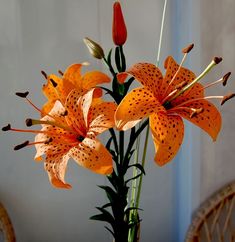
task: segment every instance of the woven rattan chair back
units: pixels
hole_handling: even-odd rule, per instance
[[[2,232],[3,234],[4,242],[14,242],[16,241],[13,227],[10,219],[6,210],[2,204],[0,202],[0,233]]]
[[[199,208],[194,217],[191,226],[190,226],[186,236],[185,242],[235,242],[235,182],[227,185],[217,192],[211,197]]]

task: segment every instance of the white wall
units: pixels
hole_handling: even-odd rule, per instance
[[[28,117],[38,117],[34,110],[16,97],[13,92],[19,91],[30,90],[30,96],[37,105],[41,105],[45,100],[42,96],[40,89],[44,81],[40,73],[43,68],[47,73],[55,72],[59,69],[64,70],[70,63],[88,61],[92,63],[92,68],[102,68],[99,62],[92,59],[82,41],[83,37],[88,36],[99,41],[108,51],[112,46],[111,35],[112,1],[107,0],[0,0],[0,68],[1,78],[0,99],[1,127],[11,121],[13,127],[24,127],[24,120]],[[94,207],[104,203],[104,196],[98,189],[96,185],[105,183],[105,178],[91,173],[76,165],[71,160],[67,173],[67,181],[73,185],[73,189],[68,191],[58,190],[53,189],[50,185],[42,164],[33,162],[34,148],[25,149],[17,152],[12,151],[13,146],[27,139],[28,135],[18,134],[0,133],[0,152],[1,156],[0,171],[0,199],[5,205],[8,210],[13,222],[19,242],[41,242],[80,241],[84,242],[99,241],[111,241],[111,237],[105,231],[102,223],[90,221],[88,217],[96,213]],[[144,210],[142,227],[142,239],[149,242],[162,241],[174,242],[173,225],[174,200],[173,193],[173,165],[171,164],[161,169],[153,163],[153,144],[150,142],[146,171],[148,175],[144,179],[144,183],[141,206]],[[122,1],[128,27],[128,42],[125,48],[129,64],[138,61],[146,61],[155,62],[163,1],[149,0],[147,4],[140,0]],[[162,57],[171,53],[171,43],[170,14],[167,14],[166,25]]]

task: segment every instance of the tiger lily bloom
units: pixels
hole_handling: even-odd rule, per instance
[[[58,99],[49,113],[39,120],[29,119],[26,120],[26,125],[30,126],[39,124],[43,125],[41,130],[22,130],[11,128],[10,124],[2,128],[3,131],[12,131],[36,133],[35,141],[31,142],[27,141],[13,148],[17,150],[27,146],[35,145],[36,151],[35,160],[41,161],[44,154],[45,156],[44,167],[48,174],[51,184],[59,188],[71,188],[70,184],[66,183],[64,178],[68,161],[71,158],[80,165],[96,173],[106,175],[112,173],[112,156],[96,137],[99,134],[114,126],[114,115],[116,108],[116,104],[109,102],[105,102],[101,101],[92,103],[95,89],[88,91],[85,95],[81,96],[79,92],[75,89],[70,92],[67,98],[64,106]],[[27,94],[20,94],[23,97]]]
[[[119,130],[126,130],[135,126],[138,122],[144,118],[149,117],[149,122],[156,151],[155,160],[158,165],[163,165],[173,159],[182,143],[184,135],[184,126],[182,118],[185,118],[202,129],[209,134],[214,141],[215,141],[221,128],[221,116],[217,108],[207,99],[215,98],[222,99],[222,104],[235,95],[233,94],[225,96],[213,96],[205,97],[204,90],[210,86],[214,86],[215,84],[227,81],[230,74],[229,72],[221,79],[204,87],[198,81],[215,65],[219,63],[222,59],[217,57],[213,60],[206,70],[197,78],[193,72],[183,67],[182,66],[183,60],[179,66],[171,56],[166,59],[164,66],[166,70],[164,78],[161,72],[155,65],[147,63],[139,63],[134,65],[128,70],[118,75],[119,82],[123,83],[128,75],[132,76],[144,86],[136,88],[126,95],[118,107],[115,114],[116,125]],[[186,50],[184,59],[188,53]]]
[[[60,100],[63,104],[71,90],[76,89],[79,95],[83,95],[92,88],[93,88],[100,84],[110,82],[110,78],[105,74],[99,71],[92,71],[86,72],[83,76],[81,73],[81,67],[89,64],[85,62],[80,64],[73,64],[67,68],[65,72],[59,71],[61,77],[54,74],[47,75],[43,70],[42,73],[47,81],[47,84],[43,85],[42,91],[49,101],[43,106],[44,113],[48,113],[53,107],[56,100]],[[102,93],[101,89],[96,88],[94,93],[95,97],[101,97]]]

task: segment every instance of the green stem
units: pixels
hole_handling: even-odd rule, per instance
[[[132,181],[131,196],[130,207],[135,207],[136,190],[137,186],[137,179],[135,179]],[[140,140],[140,136],[138,136],[136,143],[136,149],[135,153],[134,164],[137,164],[139,160],[139,152]],[[135,232],[135,226],[133,226],[128,232],[128,241],[130,242],[134,236]],[[134,210],[130,210],[129,219],[129,223],[133,222],[134,218]],[[138,172],[137,169],[138,171],[137,167],[134,167],[132,177],[136,177]],[[139,123],[139,127],[140,129],[140,125]]]
[[[124,131],[120,131],[119,134],[119,149],[120,153],[119,151],[120,157],[120,162],[119,160],[121,167],[123,163],[124,153]]]
[[[103,60],[109,69],[111,73],[113,76],[114,77],[116,77],[116,74],[112,66],[113,65],[110,65],[105,57],[104,56]]]
[[[164,5],[162,18],[161,25],[160,33],[159,42],[157,57],[156,67],[157,66],[159,66],[160,56],[161,49],[162,39],[164,26],[165,18],[166,8],[167,4],[167,0],[165,0]]]
[[[144,147],[144,149],[142,159],[142,165],[144,168],[145,164],[147,151],[148,143],[149,133],[150,129],[149,124],[148,124],[146,132]],[[142,187],[142,183],[143,173],[140,177],[138,188],[137,196],[136,201],[136,207],[139,207],[140,196]]]
[[[110,128],[109,131],[111,135],[113,138],[114,145],[116,153],[118,154],[119,152],[117,139],[116,134],[113,128]]]

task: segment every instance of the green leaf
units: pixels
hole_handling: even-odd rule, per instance
[[[98,215],[91,216],[90,219],[93,220],[102,221],[110,223],[110,224],[114,222],[112,221],[111,221],[109,217],[104,214],[96,214]]]
[[[107,57],[107,61],[110,66],[112,65],[111,60],[112,50],[114,49],[110,49],[110,50]]]
[[[99,187],[104,190],[105,190],[107,196],[110,202],[113,203],[117,198],[117,194],[111,187],[107,186],[97,186]]]
[[[107,203],[101,207],[104,208],[111,207],[113,205],[110,203]]]
[[[109,150],[110,150],[111,142],[112,144],[113,137],[110,137],[106,144],[106,148]]]
[[[104,226],[113,236],[114,237],[115,237],[114,233],[111,229],[106,226]]]
[[[144,168],[141,164],[137,163],[138,164],[133,164],[128,166],[128,168],[134,167],[138,168],[141,172],[142,173],[145,175],[146,174]]]
[[[124,183],[128,184],[127,183],[133,180],[138,179],[141,175],[142,177],[142,173],[141,173],[137,175],[136,176],[131,178],[125,181],[127,182]]]

